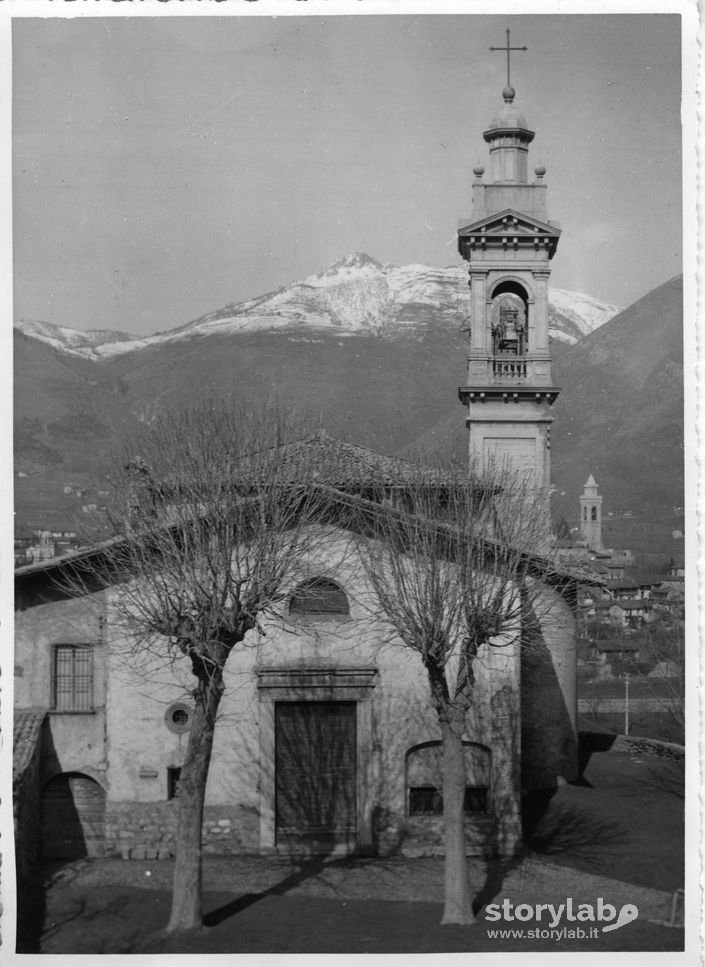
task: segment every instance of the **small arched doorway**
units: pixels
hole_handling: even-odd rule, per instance
[[[60,774],[49,780],[44,787],[41,800],[42,856],[46,859],[72,860],[86,857],[103,855],[105,838],[105,793],[100,784],[85,774],[73,772]]]

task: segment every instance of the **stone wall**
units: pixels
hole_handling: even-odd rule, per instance
[[[105,845],[106,855],[119,856],[125,859],[169,859],[174,855],[176,842],[178,799],[165,802],[109,802],[106,808]],[[205,810],[202,832],[204,853],[225,855],[258,852],[258,816],[252,811],[236,807],[218,806],[208,806]]]

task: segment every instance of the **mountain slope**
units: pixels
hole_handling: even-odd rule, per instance
[[[578,346],[569,348],[555,364],[556,381],[564,388],[555,406],[552,457],[554,481],[561,482],[561,489],[580,487],[591,471],[602,488],[620,494],[623,502],[648,499],[652,502],[674,503],[673,494],[683,494],[683,304],[682,277],[677,277],[657,288],[588,337]]]

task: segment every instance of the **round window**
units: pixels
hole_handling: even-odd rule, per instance
[[[189,731],[191,723],[192,710],[186,703],[178,702],[169,706],[165,714],[165,722],[170,731],[177,733],[183,733]]]

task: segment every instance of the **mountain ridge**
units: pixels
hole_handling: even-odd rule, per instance
[[[381,338],[416,337],[433,324],[457,329],[470,314],[470,301],[465,280],[465,266],[438,268],[414,263],[403,266],[384,264],[362,252],[354,252],[338,260],[320,272],[254,298],[221,307],[176,328],[141,337],[109,330],[80,331],[43,322],[20,319],[15,326],[26,335],[48,343],[61,351],[94,359],[109,359],[154,345],[212,335],[219,331],[228,334],[277,329],[336,331],[340,335],[355,336],[371,334]],[[549,324],[552,337],[571,344],[605,323],[620,311],[620,307],[601,302],[584,293],[549,289]]]
[[[326,322],[320,326],[300,324],[245,330],[218,326],[199,331],[199,337],[153,342],[133,352],[97,359],[67,352],[15,329],[15,470],[16,518],[18,522],[66,521],[68,515],[82,516],[74,491],[96,480],[108,450],[119,450],[132,429],[166,409],[182,407],[204,394],[247,402],[269,399],[318,417],[332,435],[390,455],[453,454],[462,461],[468,452],[465,413],[456,391],[465,382],[468,342],[454,305],[432,306],[428,279],[407,270],[406,281],[414,287],[398,313],[402,322],[363,327],[354,333]],[[682,279],[677,276],[572,344],[554,338],[552,348],[554,380],[563,389],[550,412],[554,419],[551,443],[555,513],[573,522],[584,480],[593,472],[603,494],[605,511],[632,509],[633,530],[613,531],[606,539],[618,546],[638,548],[655,544],[665,555],[674,530],[684,525],[670,511],[683,503]],[[280,290],[288,311],[313,288],[325,299],[348,300],[353,282],[340,280],[340,268],[314,287]],[[362,321],[371,296],[368,290],[353,307]],[[380,286],[380,268],[364,266],[373,288]],[[272,312],[271,293],[261,299]],[[435,291],[449,292],[434,279]],[[427,302],[418,302],[419,284]],[[358,268],[344,264],[347,275]]]

